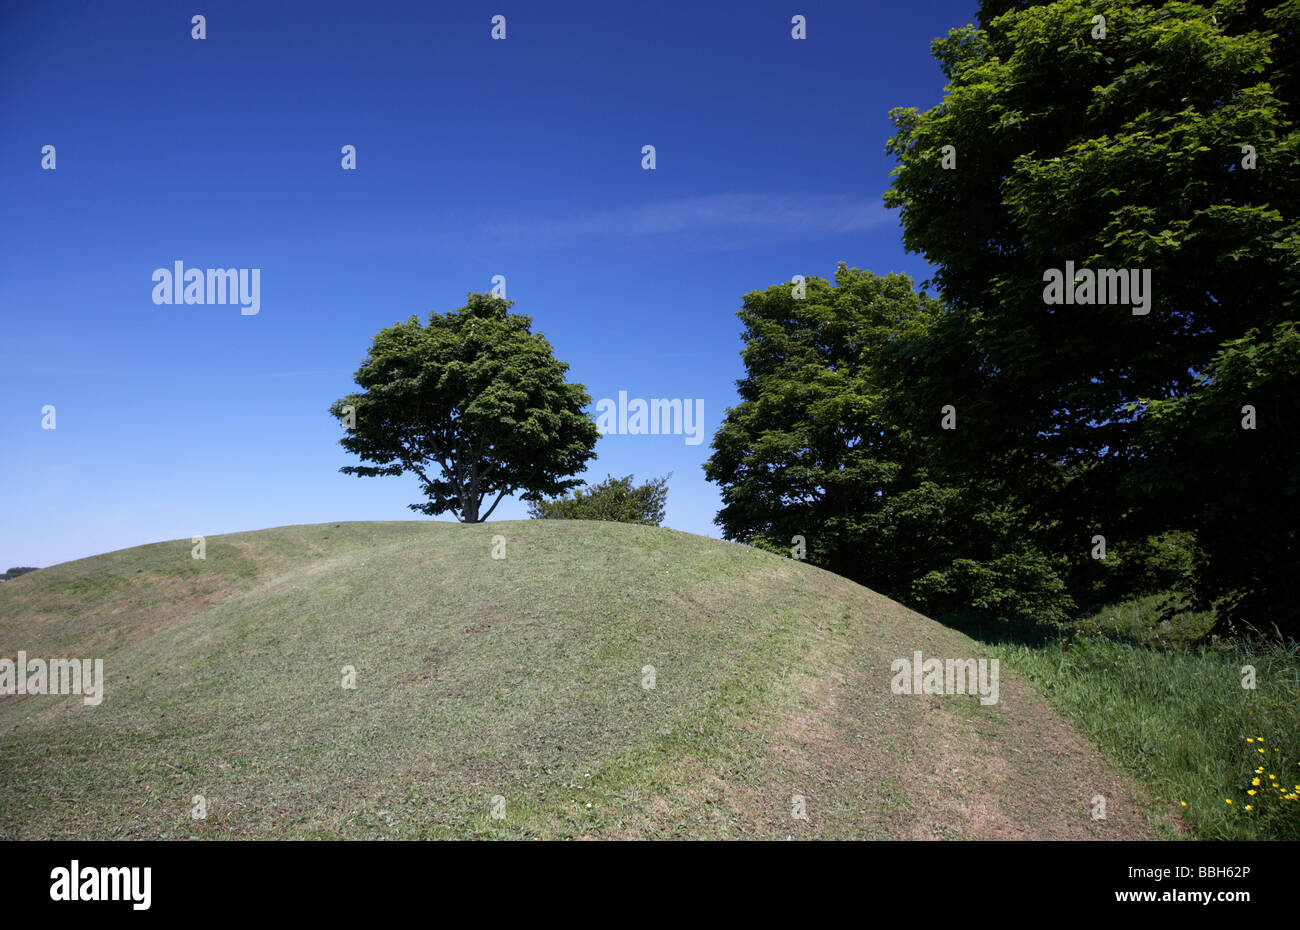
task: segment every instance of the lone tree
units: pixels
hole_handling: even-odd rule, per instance
[[[416,474],[428,501],[409,508],[432,515],[450,511],[463,523],[486,521],[504,496],[518,492],[528,501],[559,495],[582,482],[565,477],[579,472],[594,455],[598,428],[584,410],[591,401],[583,386],[565,381],[568,365],[557,360],[547,339],[531,331],[531,317],[508,312],[512,302],[487,294],[469,294],[466,306],[443,314],[431,313],[426,326],[415,317],[378,332],[366,359],[353,377],[362,390],[334,402],[329,411],[349,430],[339,444],[371,465],[344,466],[341,472],[362,476]],[[495,497],[485,512],[481,508],[487,497]]]

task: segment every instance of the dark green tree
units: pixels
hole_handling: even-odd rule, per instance
[[[608,477],[599,483],[575,490],[571,496],[530,502],[529,508],[530,516],[535,519],[563,519],[613,521],[653,526],[660,526],[665,516],[668,481],[672,473],[661,478],[652,479],[640,485],[633,485],[633,475],[618,478]]]
[[[937,614],[974,608],[1009,615],[1031,612],[1059,618],[1069,606],[1056,566],[1020,531],[1027,519],[1016,499],[987,497],[979,485],[937,479],[933,469],[940,449],[941,410],[935,405],[930,423],[914,428],[899,424],[895,408],[909,396],[885,362],[912,331],[926,332],[942,309],[936,300],[917,293],[906,275],[880,276],[839,265],[834,287],[823,278],[809,277],[801,299],[788,283],[745,294],[741,316],[745,377],[737,384],[741,402],[727,411],[704,469],[707,477],[721,486],[724,505],[716,519],[725,537],[791,555],[801,546],[806,560]]]
[[[1004,488],[1036,516],[1023,530],[1071,561],[1066,581],[1072,591],[1096,590],[1104,568],[1085,556],[1094,533],[1129,545],[1167,531],[1192,530],[1205,559],[1201,593],[1228,599],[1258,623],[1298,616],[1282,582],[1296,561],[1295,539],[1276,527],[1298,521],[1291,481],[1300,434],[1285,417],[1261,418],[1254,436],[1240,436],[1241,407],[1262,391],[1271,397],[1294,376],[1286,346],[1300,293],[1300,135],[1297,131],[1300,2],[1022,2],[991,0],[982,7],[981,27],[958,28],[932,46],[948,80],[943,103],[929,111],[894,110],[897,133],[887,147],[900,161],[886,203],[901,209],[905,245],[932,262],[946,310],[910,334],[891,361],[912,402],[900,415],[919,427],[941,403],[955,406],[961,428],[942,442],[942,475]],[[1069,261],[1077,268],[1140,269],[1151,273],[1150,312],[1136,315],[1130,305],[1054,305],[1044,302],[1045,274]],[[1252,380],[1235,377],[1229,356],[1243,352],[1246,339],[1262,367]],[[1244,532],[1228,533],[1221,512],[1234,514]],[[1254,536],[1243,530],[1258,520],[1269,529]],[[1267,448],[1260,459],[1229,452]]]
[[[579,472],[594,455],[598,428],[584,409],[591,401],[582,385],[565,382],[568,365],[557,360],[547,339],[531,330],[531,318],[509,312],[512,302],[487,294],[469,294],[466,306],[443,314],[431,313],[426,326],[415,317],[379,332],[365,360],[354,376],[362,391],[335,401],[329,410],[348,430],[339,444],[372,465],[344,466],[342,472],[362,476],[415,474],[429,501],[409,506],[429,515],[451,511],[464,523],[486,521],[502,498],[519,491],[526,501],[557,495],[581,482],[565,477]]]
[[[1194,578],[1195,592],[1208,602],[1217,601],[1225,633],[1237,627],[1259,634],[1300,635],[1300,583],[1296,571],[1300,542],[1300,456],[1297,452],[1295,424],[1300,423],[1300,327],[1286,322],[1270,332],[1253,331],[1223,346],[1187,395],[1147,401],[1141,448],[1146,453],[1126,482],[1139,494],[1157,491],[1172,508],[1180,501],[1196,503],[1185,516],[1206,558]]]

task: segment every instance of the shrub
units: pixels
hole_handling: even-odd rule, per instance
[[[634,487],[632,474],[618,479],[609,476],[601,483],[574,490],[573,495],[550,500],[530,502],[529,513],[533,519],[581,519],[631,523],[652,526],[660,525],[665,515],[668,480],[672,473],[661,478],[653,479]]]

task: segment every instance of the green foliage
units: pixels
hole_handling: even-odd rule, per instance
[[[0,575],[0,580],[9,580],[30,572],[37,571],[37,567],[23,566],[18,567],[12,567]]]
[[[661,478],[653,479],[634,487],[632,474],[618,479],[610,476],[597,484],[575,490],[572,495],[552,500],[530,501],[529,516],[535,519],[597,520],[659,526],[664,518],[668,483],[671,473]]]
[[[965,27],[934,43],[934,52],[949,80],[941,106],[892,111],[897,133],[887,147],[900,161],[886,203],[901,210],[905,244],[933,263],[945,310],[906,321],[885,349],[889,384],[906,388],[890,408],[899,430],[927,448],[933,479],[996,500],[998,487],[1030,516],[1018,533],[1037,550],[1065,557],[1064,580],[1071,596],[1085,601],[1148,582],[1088,559],[1088,539],[1103,533],[1112,552],[1134,553],[1162,533],[1194,533],[1199,562],[1185,581],[1239,624],[1297,632],[1297,464],[1295,327],[1300,278],[1300,134],[1297,127],[1300,2],[1128,3],[986,1],[979,28]],[[1154,295],[1149,315],[1134,315],[1128,306],[1054,306],[1043,303],[1043,274],[1068,260],[1080,268],[1151,269]],[[947,403],[957,408],[960,428],[944,437],[932,429],[937,410]],[[956,591],[993,567],[927,589]],[[1241,430],[1242,406],[1259,410],[1258,429]],[[956,169],[942,168],[942,148],[955,146]],[[1092,17],[1106,16],[1106,38],[1094,38]],[[1042,573],[1003,573],[1013,587]],[[1255,147],[1255,168],[1244,167],[1242,145]]]
[[[940,309],[936,301],[916,292],[906,275],[879,276],[840,264],[834,286],[820,277],[806,279],[806,296],[796,300],[788,283],[745,294],[742,310],[745,376],[738,384],[741,403],[727,411],[705,468],[707,478],[721,485],[724,505],[716,520],[726,537],[789,556],[796,536],[803,536],[807,560],[937,614],[978,602],[1004,611],[1060,618],[1071,606],[1056,564],[1025,533],[1025,506],[1000,491],[989,496],[980,485],[936,481],[930,476],[940,431],[938,409],[924,435],[898,425],[897,405],[906,395],[890,362],[892,348],[914,330],[923,330]]]
[[[470,294],[465,307],[443,314],[430,314],[427,326],[414,317],[379,332],[354,380],[364,390],[336,401],[329,411],[347,425],[349,407],[356,422],[339,443],[372,465],[342,467],[344,473],[366,476],[416,474],[428,502],[409,506],[428,515],[451,511],[463,522],[485,521],[505,495],[520,492],[525,501],[560,494],[581,482],[565,478],[581,470],[593,456],[598,430],[583,408],[591,402],[582,385],[565,382],[568,365],[557,361],[545,337],[531,332],[531,318],[508,312],[512,303],[488,294]],[[484,513],[481,503],[492,494],[496,498]]]
[[[856,579],[859,562],[874,566],[870,579],[879,590],[891,589],[901,580],[881,558],[885,544],[863,518],[877,512],[904,478],[902,463],[908,453],[901,438],[883,422],[882,393],[871,363],[876,351],[888,340],[894,321],[919,312],[924,299],[913,292],[910,281],[900,274],[883,278],[840,265],[834,288],[822,277],[808,277],[806,297],[796,300],[788,283],[746,294],[739,315],[744,325],[742,356],[747,374],[737,385],[741,403],[728,411],[712,442],[713,453],[705,466],[706,477],[722,486],[723,507],[716,519],[725,537],[788,553],[794,536],[804,536],[810,562]]]
[[[931,571],[917,579],[912,586],[913,600],[937,615],[950,615],[969,609],[1007,618],[1030,615],[1045,621],[1064,619],[1066,606],[1070,604],[1056,565],[1046,556],[1027,546],[986,561],[958,558],[942,569]]]
[[[1088,576],[1086,587],[1081,587],[1079,598],[1085,609],[1104,603],[1159,594],[1179,603],[1194,596],[1205,554],[1197,544],[1195,534],[1185,531],[1171,531],[1131,540],[1123,539],[1108,547],[1106,559],[1095,563],[1095,570]]]
[[[1300,457],[1297,453],[1295,424],[1300,421],[1300,335],[1294,323],[1284,322],[1267,334],[1256,330],[1224,344],[1186,395],[1145,401],[1148,427],[1143,437],[1145,457],[1129,477],[1128,484],[1174,508],[1189,498],[1201,502],[1189,518],[1206,557],[1195,579],[1195,593],[1204,601],[1220,599],[1221,629],[1237,626],[1261,633],[1272,633],[1272,626],[1293,634],[1299,629],[1300,589],[1295,570],[1300,528]],[[1254,428],[1242,428],[1253,417]]]

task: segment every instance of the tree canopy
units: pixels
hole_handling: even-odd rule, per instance
[[[415,474],[428,500],[409,507],[430,515],[450,511],[462,522],[485,521],[505,496],[518,492],[525,501],[558,495],[581,482],[567,477],[581,471],[593,457],[598,429],[584,409],[591,401],[583,386],[565,381],[568,365],[557,360],[547,339],[531,330],[531,318],[509,312],[513,303],[489,294],[469,294],[466,306],[443,314],[431,313],[423,326],[416,316],[378,332],[354,379],[362,391],[336,400],[329,410],[348,429],[339,444],[371,465],[343,466],[343,473],[365,476]]]
[[[930,423],[913,430],[898,415],[911,400],[891,361],[914,332],[925,332],[943,308],[936,299],[917,293],[906,275],[879,276],[840,264],[833,284],[817,276],[807,277],[801,298],[788,282],[746,294],[739,314],[743,327],[745,377],[737,384],[741,402],[727,411],[704,469],[707,477],[721,486],[724,505],[716,520],[726,537],[790,555],[801,543],[805,559],[935,614],[974,609],[1007,615],[1030,613],[1060,619],[1070,606],[1056,563],[1021,531],[1027,519],[1022,501],[1004,490],[946,474],[934,438],[943,432],[938,406]]]
[[[1299,5],[1295,2],[985,2],[979,28],[956,29],[932,47],[949,81],[942,103],[928,111],[894,110],[897,133],[887,146],[900,162],[887,202],[901,210],[905,245],[931,261],[945,306],[898,356],[912,402],[909,422],[923,423],[941,403],[955,405],[963,425],[942,452],[949,473],[983,477],[1019,493],[1045,523],[1057,523],[1056,546],[1078,552],[1097,534],[1131,543],[1162,530],[1194,530],[1206,562],[1198,580],[1202,598],[1242,604],[1237,618],[1251,624],[1296,623],[1295,585],[1289,582],[1296,554],[1298,451],[1295,337],[1300,276],[1300,134],[1296,128]],[[1080,268],[1149,270],[1152,290],[1149,314],[1135,314],[1130,306],[1052,306],[1044,301],[1044,274],[1068,261]],[[1073,584],[1101,570],[1076,563]],[[1258,411],[1253,427],[1242,428],[1247,405]]]

